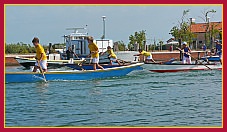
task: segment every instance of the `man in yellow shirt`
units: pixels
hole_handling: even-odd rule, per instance
[[[42,68],[44,72],[47,72],[47,59],[46,54],[43,47],[42,47],[40,43],[39,45],[39,39],[37,37],[33,37],[35,38],[32,40],[33,45],[35,46],[36,52],[36,58],[35,56],[36,60],[35,67],[34,66],[33,72],[36,72],[38,68]],[[42,67],[39,67],[40,66]]]
[[[110,46],[108,46],[107,49],[107,51],[102,53],[102,55],[107,52],[109,54],[108,58],[109,56],[110,62],[110,64],[111,66],[113,61],[119,63],[117,64],[121,65],[119,61],[118,62],[117,58],[116,54],[115,54]]]
[[[102,69],[105,69],[97,63],[99,63],[99,53],[98,46],[92,41],[94,40],[93,37],[89,36],[87,39],[89,44],[88,47],[90,49],[90,53],[89,56],[91,56],[92,61],[93,65],[93,69],[96,70],[96,66],[97,66]]]
[[[139,49],[139,54],[133,55],[136,56],[141,56],[140,59],[141,57],[143,58],[139,61],[144,61],[144,56],[145,58],[145,62],[147,62],[151,61],[155,63],[157,63],[153,60],[152,55],[150,52],[147,52],[141,49]]]

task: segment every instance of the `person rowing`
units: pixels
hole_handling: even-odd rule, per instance
[[[107,49],[107,51],[102,53],[101,55],[102,55],[107,52],[109,54],[108,57],[110,60],[110,64],[111,66],[113,62],[117,62],[119,66],[120,65],[121,65],[119,61],[118,62],[117,58],[116,54],[115,54],[110,46],[108,46]]]
[[[191,64],[191,54],[190,56],[191,52],[191,49],[187,46],[187,42],[184,42],[182,43],[183,45],[181,49],[181,52],[182,50],[184,54],[183,55],[182,63],[184,64],[188,63],[186,64]]]
[[[156,63],[152,57],[152,54],[149,52],[147,52],[141,49],[138,50],[139,52],[140,53],[133,56],[139,56],[143,55],[143,58],[145,55],[145,62],[148,63],[149,61],[153,61],[151,62]],[[144,61],[144,59],[143,59],[139,61]]]
[[[101,69],[105,69],[100,65],[99,64],[99,50],[97,49],[99,49],[97,45],[92,41],[94,41],[93,37],[89,36],[87,39],[88,43],[89,43],[88,47],[90,51],[90,54],[87,56],[91,56],[91,58],[93,65],[93,70],[96,70],[96,66]]]
[[[39,39],[36,37],[34,37],[34,40],[33,38],[32,42],[35,47],[36,51],[36,58],[35,56],[36,60],[35,67],[34,66],[33,72],[36,72],[39,67],[43,72],[47,72],[47,57],[45,52],[44,49],[39,42]]]

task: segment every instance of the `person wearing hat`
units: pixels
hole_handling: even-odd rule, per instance
[[[96,66],[97,66],[102,69],[105,69],[97,63],[99,63],[99,53],[98,46],[92,41],[94,40],[93,37],[89,36],[87,39],[88,43],[89,43],[88,47],[90,51],[89,57],[90,55],[92,60],[93,65],[93,69],[96,70]]]
[[[183,46],[181,50],[183,50],[183,54],[184,52],[182,62],[184,64],[188,63],[186,64],[191,64],[191,55],[190,57],[191,49],[187,46],[187,42],[183,42],[183,44],[182,42]]]
[[[219,40],[216,39],[215,41],[216,45],[216,54],[219,56],[221,64],[222,64],[222,45],[219,41]]]

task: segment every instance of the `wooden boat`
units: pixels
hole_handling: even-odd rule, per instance
[[[46,80],[49,81],[69,80],[88,80],[105,78],[110,77],[115,77],[127,75],[129,73],[134,70],[137,70],[142,69],[141,66],[144,63],[137,63],[135,64],[130,64],[132,65],[118,67],[105,69],[103,70],[95,70],[97,71],[92,70],[80,71],[76,70],[66,71],[52,71],[46,72],[43,77],[43,75],[40,73],[28,72],[7,72],[5,73],[6,83],[10,83],[29,82],[35,82],[44,81],[44,77],[45,75]]]
[[[36,61],[36,59],[34,58],[27,58],[15,57],[15,58],[19,64],[25,67],[26,68],[30,69],[30,66],[34,66]],[[47,60],[48,66],[48,68],[59,68],[65,66],[64,64],[69,62],[69,60]],[[77,59],[79,60],[73,60],[73,63],[77,64],[82,62],[85,60],[81,59]]]
[[[142,66],[145,70],[146,69],[152,72],[158,72],[162,73],[167,72],[180,72],[185,71],[202,70],[222,70],[222,65],[220,63],[204,64],[186,64],[174,63],[168,64],[152,63],[146,63]]]

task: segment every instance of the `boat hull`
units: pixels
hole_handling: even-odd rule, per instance
[[[45,77],[47,81],[51,81],[70,80],[86,80],[99,79],[111,77],[115,77],[124,76],[131,72],[131,71],[136,70],[142,69],[141,67],[142,63],[136,63],[138,64],[133,64],[128,66],[124,66],[115,68],[110,68],[103,70],[99,70],[93,71],[95,70],[79,71],[52,71],[45,73]],[[29,82],[35,82],[44,81],[43,76],[41,73],[25,72],[9,72],[5,74],[6,79],[6,83],[10,83]]]
[[[215,61],[220,61],[220,57],[218,56],[208,56],[206,57],[201,57],[202,60]]]
[[[73,69],[78,70],[93,70],[93,65],[85,64],[81,65],[81,66],[77,64],[65,64],[65,66],[66,66]],[[117,65],[119,64],[115,65],[103,64],[100,64],[104,69],[118,67],[122,66],[121,65]]]
[[[148,70],[152,72],[158,72],[162,73],[167,72],[182,72],[186,71],[203,70],[220,70],[222,69],[222,65],[220,63],[214,64],[205,64],[207,65],[203,64],[157,64],[153,63],[155,64],[149,63],[151,64],[145,64],[142,66],[143,68]]]

